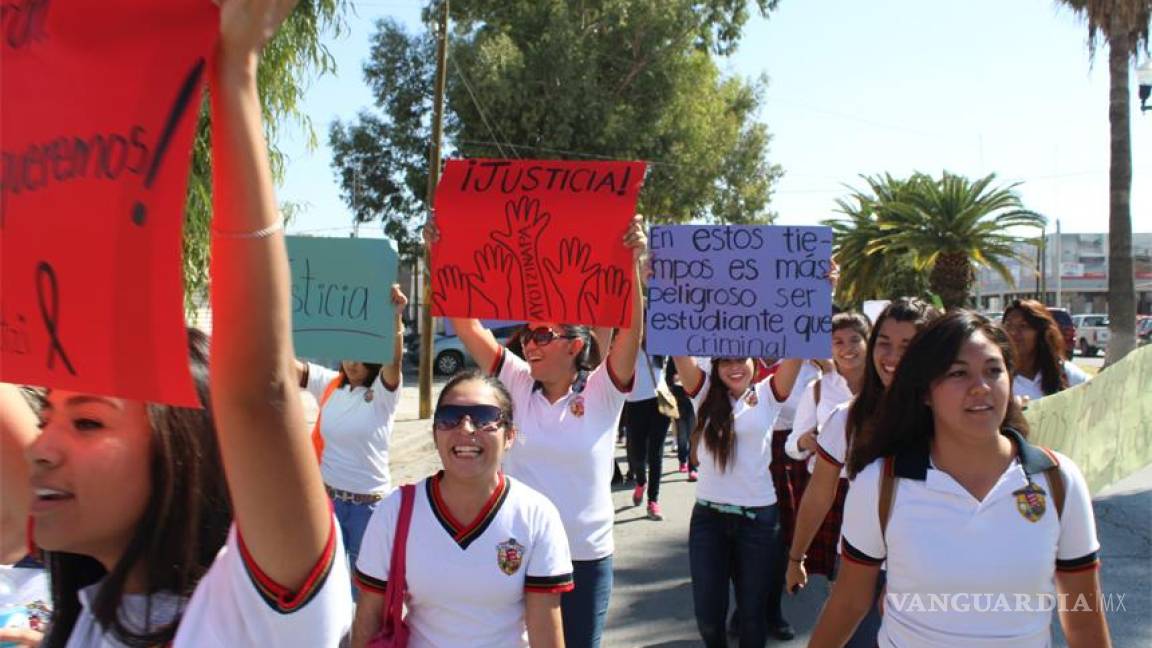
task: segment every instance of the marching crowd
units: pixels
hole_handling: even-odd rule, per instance
[[[834,315],[831,359],[652,358],[643,347],[644,300],[636,284],[630,327],[604,331],[562,322],[529,322],[509,350],[477,319],[450,320],[480,370],[457,374],[441,390],[430,428],[443,469],[417,483],[395,488],[388,471],[390,438],[400,393],[401,326],[392,364],[343,363],[338,371],[295,360],[292,347],[288,262],[265,149],[256,84],[257,57],[292,3],[224,1],[213,81],[214,218],[212,236],[212,338],[188,331],[189,362],[203,408],[191,409],[57,389],[31,391],[0,385],[0,430],[3,443],[3,545],[5,602],[25,601],[23,626],[0,630],[0,641],[53,647],[192,646],[599,646],[612,595],[614,546],[611,486],[616,435],[624,414],[636,505],[647,496],[649,516],[658,520],[662,447],[674,414],[681,468],[697,483],[687,542],[696,621],[705,646],[727,646],[730,592],[737,603],[730,622],[741,647],[792,636],[780,602],[818,572],[835,582],[811,638],[811,646],[1047,647],[1052,608],[1020,604],[1056,594],[1086,601],[1057,611],[1070,647],[1110,645],[1101,605],[1095,524],[1086,481],[1069,458],[1031,443],[1022,406],[1086,379],[1064,356],[1057,326],[1036,302],[1012,303],[1000,327],[967,310],[942,313],[917,298],[896,300],[872,322],[856,312]],[[1003,593],[1015,604],[1011,610],[925,609],[905,597]],[[648,247],[639,217],[620,235],[640,270]],[[311,437],[305,427],[299,390],[312,392],[322,407]],[[393,291],[397,321],[407,297]]]

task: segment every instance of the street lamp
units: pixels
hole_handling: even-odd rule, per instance
[[[1141,112],[1152,110],[1152,105],[1148,105],[1148,101],[1152,93],[1152,59],[1149,59],[1136,69],[1136,74],[1139,90],[1139,97],[1141,101]]]

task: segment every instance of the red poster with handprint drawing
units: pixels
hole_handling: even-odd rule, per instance
[[[622,243],[635,210],[646,167],[644,162],[610,162],[470,159],[448,161],[435,195],[436,222],[441,236],[431,251],[433,313],[437,316],[536,321],[621,327],[630,325],[635,277],[631,250]]]

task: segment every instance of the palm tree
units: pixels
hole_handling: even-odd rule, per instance
[[[837,304],[856,306],[869,299],[893,299],[901,296],[923,294],[928,287],[923,275],[914,268],[912,256],[909,251],[892,249],[883,254],[868,254],[869,247],[882,236],[881,224],[885,219],[885,206],[899,201],[909,185],[909,180],[897,179],[888,174],[874,177],[861,176],[868,186],[868,191],[853,190],[848,198],[837,199],[838,211],[848,218],[828,220],[822,223],[833,228],[835,245],[834,256],[840,267],[840,279],[837,286]]]
[[[871,245],[870,251],[883,252],[888,250],[911,251],[916,269],[929,271],[929,286],[947,308],[967,306],[969,299],[969,292],[975,276],[974,266],[986,267],[995,271],[1011,284],[1015,281],[1003,261],[1010,259],[1029,262],[1020,244],[1034,241],[1011,232],[1044,227],[1044,217],[1024,208],[1014,185],[994,187],[995,173],[973,181],[963,176],[944,172],[939,181],[924,175],[914,176],[901,200],[886,207],[891,216],[881,225],[882,236]]]
[[[1101,37],[1108,45],[1110,88],[1109,116],[1111,135],[1108,295],[1110,326],[1110,337],[1105,365],[1113,364],[1135,347],[1135,289],[1133,271],[1130,201],[1132,166],[1131,161],[1129,64],[1134,61],[1141,50],[1147,50],[1152,9],[1152,0],[1057,0],[1086,19],[1088,24],[1090,58],[1094,56]]]

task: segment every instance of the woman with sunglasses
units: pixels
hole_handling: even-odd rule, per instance
[[[639,285],[634,286],[631,326],[620,329],[612,339],[606,361],[600,364],[598,349],[588,327],[552,322],[529,322],[521,338],[524,359],[509,353],[477,319],[452,318],[452,325],[477,364],[499,378],[510,390],[516,414],[517,439],[504,458],[504,472],[547,496],[558,508],[569,540],[573,562],[575,589],[562,597],[565,644],[571,648],[599,646],[612,588],[613,521],[614,515],[611,486],[615,434],[627,394],[631,390],[644,319]],[[637,269],[647,241],[641,217],[636,216],[623,236],[623,243],[632,249]],[[434,223],[425,229],[431,240],[436,238]]]
[[[771,626],[774,633],[786,625],[781,614],[779,579],[780,528],[776,491],[770,471],[774,422],[791,393],[803,361],[796,359],[783,360],[771,376],[756,383],[757,366],[753,358],[715,358],[706,373],[692,357],[673,357],[685,392],[693,399],[698,423],[692,438],[692,462],[699,466],[695,505],[690,522],[689,553],[696,621],[704,644],[710,648],[727,646],[726,625],[730,582],[734,582],[737,608],[741,611],[736,628],[740,646],[764,646]]]
[[[266,152],[256,80],[260,51],[296,3],[285,0],[221,0],[219,12],[219,38],[212,65],[213,206],[211,296],[214,335],[211,347],[202,332],[188,332],[189,367],[202,408],[185,408],[55,389],[46,395],[40,434],[28,449],[35,542],[45,550],[53,595],[54,618],[43,645],[47,648],[121,648],[125,646],[282,646],[337,647],[349,629],[352,607],[339,533],[316,465],[294,379],[289,265]]]
[[[432,647],[472,646],[481,647],[562,647],[560,596],[573,588],[571,560],[559,513],[548,499],[500,470],[503,458],[516,439],[511,395],[499,380],[474,370],[452,377],[439,396],[433,420],[433,438],[444,469],[417,485],[405,550],[406,622],[411,632],[411,646]],[[396,490],[375,512],[366,531],[355,577],[362,591],[353,627],[352,647],[362,648],[380,627],[402,494]]]
[[[1011,339],[1016,352],[1017,361],[1012,383],[1014,396],[1025,401],[1039,399],[1087,381],[1090,377],[1072,362],[1065,359],[1065,349],[1063,337],[1058,326],[1044,305],[1034,300],[1015,300],[1007,308],[1002,319],[1002,326]]]

